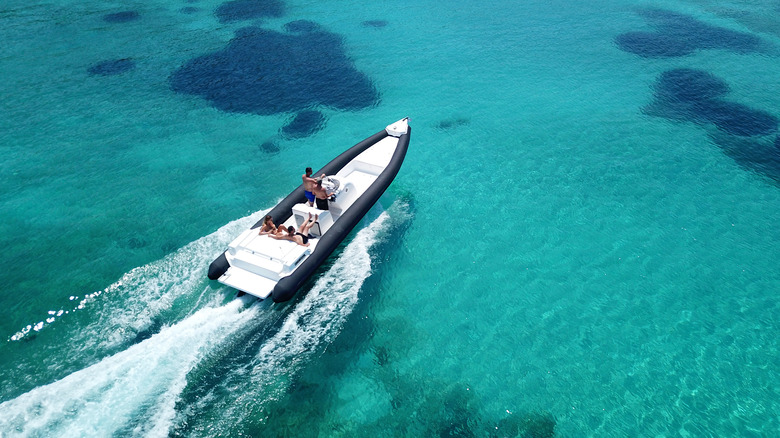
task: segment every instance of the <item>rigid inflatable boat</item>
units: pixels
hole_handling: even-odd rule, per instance
[[[404,118],[348,149],[313,175],[318,176],[325,174],[335,188],[333,196],[327,201],[329,209],[323,210],[308,205],[302,184],[272,209],[269,214],[276,225],[293,226],[298,230],[310,215],[318,215],[318,219],[309,231],[307,247],[288,240],[278,240],[268,235],[260,235],[259,231],[263,224],[262,220],[238,236],[218,258],[211,263],[208,272],[209,278],[262,299],[270,297],[276,302],[286,301],[292,298],[299,288],[327,258],[351,231],[385,191],[397,174],[403,162],[409,145],[411,130],[408,118]]]

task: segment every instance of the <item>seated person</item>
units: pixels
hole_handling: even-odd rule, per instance
[[[323,184],[320,179],[313,188],[312,191],[316,198],[316,205],[317,209],[322,210],[329,210],[328,201],[332,193],[328,192],[322,185]]]
[[[260,228],[259,235],[272,234],[277,233],[277,227],[274,225],[272,217],[268,214],[264,219],[262,227]]]
[[[297,233],[292,225],[287,228],[287,235],[279,236],[274,234],[270,237],[281,240],[290,240],[302,246],[309,246],[308,239],[309,241],[308,233],[311,227],[315,224],[318,219],[318,215],[315,215],[313,219],[310,212],[308,218],[302,225]]]

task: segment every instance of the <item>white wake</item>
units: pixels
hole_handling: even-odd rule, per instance
[[[233,375],[226,377],[222,387],[229,388],[241,387],[241,391],[229,391],[233,396],[220,399],[212,393],[198,401],[195,411],[221,412],[221,417],[227,420],[218,425],[204,425],[194,430],[213,431],[215,427],[229,436],[241,433],[240,424],[249,417],[257,415],[265,405],[277,399],[287,388],[293,375],[318,352],[322,351],[339,333],[358,302],[361,288],[364,282],[372,274],[370,250],[387,232],[394,222],[388,212],[383,212],[369,226],[359,231],[328,271],[320,277],[306,295],[286,316],[279,330],[263,343],[254,358],[245,365],[233,371]],[[198,422],[196,416],[189,422]]]
[[[86,311],[95,313],[95,319],[89,326],[80,328],[72,337],[74,347],[85,348],[101,347],[106,348],[119,345],[153,324],[154,318],[171,307],[176,299],[197,292],[205,277],[204,267],[222,251],[230,240],[263,217],[266,211],[260,211],[251,215],[231,222],[209,235],[192,242],[160,260],[131,270],[105,289],[80,296],[70,296],[74,307],[48,311],[49,317],[38,322],[29,324],[13,335],[9,340],[17,341],[45,328],[72,313]],[[107,301],[107,295],[122,296],[119,304]]]
[[[159,333],[142,342],[51,384],[39,387],[12,400],[0,404],[0,429],[11,435],[32,436],[110,436],[119,432],[123,434],[166,435],[175,413],[175,404],[186,383],[187,373],[216,348],[243,326],[259,316],[255,306],[243,311],[244,304],[240,299],[221,307],[202,309],[175,325],[163,328]]]
[[[38,387],[16,398],[0,404],[0,431],[9,436],[167,436],[177,422],[176,406],[187,384],[187,375],[212,354],[216,354],[244,330],[255,330],[263,325],[270,326],[277,315],[268,309],[268,303],[258,303],[247,308],[245,300],[238,299],[217,308],[212,304],[162,329],[147,339],[50,384]],[[383,212],[373,223],[359,232],[326,273],[322,275],[303,300],[292,307],[278,332],[263,343],[255,358],[235,372],[243,378],[239,400],[225,400],[216,402],[233,424],[247,415],[246,407],[274,398],[275,376],[294,372],[300,362],[310,360],[310,354],[331,341],[338,333],[358,301],[358,293],[363,283],[371,274],[371,259],[369,251],[389,225],[388,212]],[[171,301],[166,294],[192,294],[202,281],[204,252],[215,258],[214,246],[224,244],[226,233],[233,235],[250,225],[261,212],[224,227],[216,233],[196,241],[160,262],[132,271],[104,292],[115,292],[120,288],[136,296],[125,309],[100,318],[88,331],[92,333],[129,323],[136,318],[148,319]],[[211,399],[208,406],[191,406],[187,410],[214,407]],[[121,337],[108,342],[122,342]],[[156,308],[145,312],[147,306]]]

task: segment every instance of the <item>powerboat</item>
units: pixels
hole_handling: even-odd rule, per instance
[[[298,230],[310,217],[318,217],[308,232],[308,247],[290,240],[281,240],[259,232],[263,224],[261,220],[237,237],[220,256],[211,263],[207,277],[261,299],[271,297],[275,303],[290,300],[300,287],[329,256],[377,201],[397,175],[407,152],[411,133],[409,118],[403,118],[348,149],[313,175],[327,175],[322,185],[330,184],[333,195],[327,200],[327,210],[308,205],[302,185],[295,189],[269,212],[275,224],[286,227],[293,226]]]

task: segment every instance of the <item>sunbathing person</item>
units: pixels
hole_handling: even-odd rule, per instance
[[[259,232],[259,235],[272,234],[277,234],[277,227],[274,225],[272,217],[268,214],[264,219],[263,224]]]
[[[287,235],[281,236],[271,235],[271,237],[281,240],[290,240],[302,246],[309,246],[308,239],[309,241],[309,231],[318,219],[318,215],[315,215],[313,219],[311,213],[309,213],[309,217],[301,226],[298,233],[292,225],[287,228]]]
[[[283,224],[278,226],[275,232],[275,233],[269,235],[272,237],[283,237],[289,234]]]

